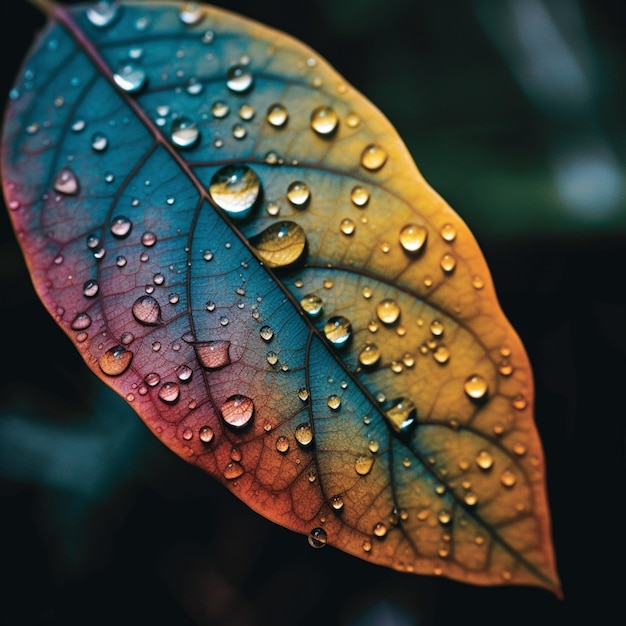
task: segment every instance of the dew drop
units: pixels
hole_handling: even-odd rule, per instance
[[[240,94],[245,92],[252,88],[254,80],[252,75],[249,69],[242,65],[235,65],[228,70],[227,75],[227,86],[232,92]]]
[[[358,475],[364,476],[370,473],[374,462],[374,458],[369,456],[358,456],[355,462],[355,470]]]
[[[367,367],[372,367],[376,365],[380,360],[381,356],[381,352],[378,346],[374,343],[366,343],[360,351],[358,357],[359,362],[362,366]]]
[[[386,162],[388,156],[385,150],[379,146],[374,144],[370,144],[363,150],[361,157],[361,165],[368,170],[372,171],[376,171],[382,168]]]
[[[406,433],[415,424],[417,417],[417,409],[415,403],[411,400],[407,398],[399,398],[393,402],[393,405],[385,413],[385,417],[395,431],[399,433]]]
[[[406,224],[401,230],[399,234],[399,240],[400,244],[405,251],[411,254],[415,254],[419,253],[423,250],[428,238],[428,232],[425,227],[415,224]]]
[[[443,509],[439,511],[437,518],[440,524],[445,525],[443,526],[450,524],[452,520],[452,516],[450,512],[444,509]]]
[[[98,294],[99,288],[98,282],[95,280],[89,280],[84,283],[83,288],[83,293],[85,297],[92,298]]]
[[[107,149],[108,145],[108,138],[104,134],[100,133],[95,133],[91,139],[91,146],[94,151],[99,152],[103,152]]]
[[[504,487],[511,488],[516,484],[516,478],[514,474],[509,470],[505,470],[501,475],[500,480],[501,483]]]
[[[313,110],[310,119],[311,128],[319,135],[325,137],[331,136],[337,129],[339,122],[339,118],[336,112],[330,106],[319,106]]]
[[[189,366],[185,365],[181,365],[181,366],[177,368],[176,372],[178,379],[182,382],[187,382],[191,380],[193,374],[193,370]]]
[[[267,266],[271,268],[285,267],[300,260],[306,248],[307,239],[304,231],[297,223],[289,221],[283,221],[271,225],[263,231],[249,240],[260,260]]]
[[[281,128],[285,126],[288,120],[289,115],[287,109],[282,105],[278,103],[274,103],[268,108],[266,118],[268,123],[272,126],[276,128]]]
[[[445,241],[449,242],[453,242],[457,236],[456,229],[452,225],[448,223],[442,227],[440,232],[441,236]]]
[[[225,401],[220,410],[222,417],[227,424],[234,428],[242,428],[248,425],[252,420],[254,412],[254,405],[253,400],[243,395],[237,394],[230,397]]]
[[[204,368],[213,370],[223,368],[231,363],[230,351],[230,342],[218,340],[218,341],[207,342],[199,343],[195,345],[196,354],[200,363]]]
[[[442,257],[440,261],[440,265],[443,271],[447,273],[451,273],[455,269],[456,265],[456,260],[454,256],[446,252]]]
[[[448,348],[444,345],[440,345],[433,351],[433,359],[442,366],[449,361],[450,356],[450,352]]]
[[[79,313],[74,319],[71,324],[71,328],[74,330],[85,330],[91,326],[92,320],[90,316],[86,313]]]
[[[276,441],[276,450],[282,454],[284,454],[288,452],[290,446],[288,438],[285,436],[279,436]]]
[[[374,525],[373,532],[374,536],[380,539],[384,538],[387,535],[388,531],[387,527],[384,523],[380,522],[379,522]]]
[[[396,301],[392,299],[385,299],[378,303],[376,310],[376,314],[379,320],[385,324],[390,325],[398,321],[401,311],[400,307]]]
[[[152,326],[161,324],[161,309],[157,300],[153,296],[140,296],[134,303],[132,309],[133,315],[137,321],[145,325]]]
[[[430,325],[430,331],[434,337],[440,337],[444,332],[444,325],[438,320],[433,320],[433,321]]]
[[[352,219],[348,218],[344,218],[340,224],[340,229],[343,234],[347,236],[350,236],[354,234],[356,227],[355,223]]]
[[[333,316],[328,320],[324,326],[324,333],[327,339],[334,345],[338,347],[343,346],[350,339],[352,332],[352,327],[350,321],[343,316]]]
[[[477,502],[478,504],[478,499],[476,495],[473,492],[469,492],[464,495],[463,499],[466,505],[472,507],[476,506]]]
[[[92,25],[98,28],[105,28],[111,25],[118,15],[119,6],[108,1],[103,0],[88,8],[87,7],[86,14],[87,18]]]
[[[180,395],[180,391],[179,387],[176,383],[172,382],[165,382],[159,390],[158,395],[159,399],[168,404],[173,404],[178,401]]]
[[[339,396],[332,394],[334,395],[330,395],[327,399],[327,406],[331,409],[335,411],[339,410],[339,409],[341,405],[341,400]]]
[[[303,402],[306,402],[309,398],[309,392],[307,388],[305,387],[301,387],[298,391],[298,395],[299,399]]]
[[[315,317],[321,314],[323,307],[323,303],[322,299],[318,296],[314,294],[309,294],[300,299],[300,304],[305,312],[311,317]]]
[[[269,351],[266,355],[266,359],[269,365],[276,365],[278,362],[278,357],[277,353],[273,351]]]
[[[244,472],[243,467],[239,463],[230,461],[227,465],[224,470],[223,474],[225,479],[230,480],[234,480],[242,476]]]
[[[480,400],[484,399],[488,391],[488,386],[486,381],[481,375],[474,374],[467,378],[464,384],[464,392],[471,400]]]
[[[513,373],[514,369],[510,362],[506,359],[505,359],[499,364],[498,369],[499,373],[503,376],[509,377]]]
[[[521,456],[525,455],[527,451],[527,450],[526,446],[522,443],[520,442],[516,442],[513,446],[513,451],[516,455]]]
[[[183,432],[182,434],[182,438],[186,441],[190,441],[193,437],[193,432],[190,428],[186,428]]]
[[[113,77],[116,84],[124,91],[129,93],[133,93],[137,92],[143,88],[147,82],[147,76],[144,70],[137,65],[131,63],[123,66],[115,72]]]
[[[170,130],[170,136],[173,144],[182,149],[188,149],[194,147],[198,142],[200,138],[200,131],[198,128],[196,122],[187,117],[183,116],[174,120]]]
[[[201,441],[205,444],[210,444],[214,437],[214,432],[210,426],[206,425],[199,429],[199,437]]]
[[[339,495],[337,495],[331,498],[331,506],[334,510],[338,512],[342,510],[344,506],[344,502],[342,497]]]
[[[518,394],[513,398],[512,403],[513,408],[517,410],[524,410],[527,406],[527,401],[525,397],[521,394]]]
[[[244,165],[227,165],[216,172],[211,180],[209,191],[214,202],[232,217],[245,217],[251,210],[255,204],[261,191],[261,184],[259,178],[253,170]]]
[[[56,191],[65,195],[76,195],[79,191],[80,186],[77,178],[73,171],[68,167],[63,167],[58,173],[54,183],[54,188]]]
[[[295,434],[296,441],[303,447],[309,447],[313,441],[313,431],[309,423],[302,423],[296,427]]]
[[[357,185],[352,189],[350,197],[353,204],[357,207],[361,208],[367,205],[369,201],[370,197],[369,191],[363,186]]]
[[[481,450],[477,455],[475,460],[478,467],[484,470],[488,470],[492,468],[494,461],[492,455],[486,450]]]
[[[195,2],[186,2],[182,4],[179,13],[179,18],[182,23],[188,26],[192,26],[199,23],[203,19],[204,15],[203,11],[199,3]]]
[[[311,195],[309,188],[304,182],[298,181],[294,181],[289,186],[287,192],[287,198],[292,205],[297,208],[305,208],[310,201]]]
[[[132,223],[127,217],[123,216],[118,216],[113,219],[110,228],[111,232],[116,238],[121,239],[127,237],[130,233],[132,229]]]
[[[99,366],[103,373],[109,376],[118,376],[125,372],[129,367],[133,357],[133,353],[122,346],[118,345],[106,351],[100,358],[98,362]]]
[[[223,118],[227,116],[229,112],[229,108],[227,104],[222,101],[217,101],[212,105],[211,112],[215,118],[219,119]]]
[[[204,90],[204,84],[193,77],[187,82],[186,91],[189,95],[200,95]]]
[[[358,127],[359,126],[361,121],[359,116],[355,113],[352,112],[347,115],[346,120],[346,124],[348,127],[353,129]]]
[[[311,530],[308,535],[308,542],[310,546],[317,549],[322,548],[326,545],[328,540],[326,531],[323,528],[317,527]]]

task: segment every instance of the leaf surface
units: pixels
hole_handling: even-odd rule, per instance
[[[214,7],[171,3],[126,2],[67,8],[49,6],[50,21],[21,72],[4,125],[2,156],[4,189],[13,222],[39,296],[94,372],[128,401],[158,438],[184,459],[210,473],[258,513],[305,535],[313,546],[330,544],[369,561],[405,571],[446,576],[477,584],[533,584],[560,593],[551,545],[542,448],[532,420],[533,378],[523,346],[499,308],[485,260],[467,226],[423,180],[400,138],[385,117],[314,52],[286,35]],[[54,367],[54,355],[42,353],[46,367]]]

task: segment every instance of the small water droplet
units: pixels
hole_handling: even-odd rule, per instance
[[[311,196],[308,186],[302,181],[294,181],[289,186],[287,192],[287,198],[292,205],[297,208],[305,208],[309,203]]]
[[[318,296],[314,294],[309,294],[300,299],[300,304],[305,312],[311,317],[315,317],[321,314],[323,307],[323,303],[322,299]]]
[[[90,316],[86,313],[79,313],[74,319],[71,324],[71,328],[74,330],[85,330],[91,326],[92,320]]]
[[[379,522],[374,526],[373,531],[374,536],[380,539],[384,538],[387,535],[388,531],[387,527],[384,523],[380,522]]]
[[[298,391],[298,395],[299,399],[303,402],[306,402],[309,398],[309,392],[307,388],[305,387],[301,387]]]
[[[177,304],[179,302],[180,298],[179,294],[176,293],[172,293],[168,295],[168,302],[173,305]]]
[[[277,364],[278,362],[278,357],[277,353],[273,351],[269,351],[266,355],[266,359],[268,363],[268,364],[273,365],[272,366]]]
[[[247,121],[251,120],[255,116],[255,111],[253,106],[249,104],[243,104],[239,110],[239,115],[242,120]]]
[[[211,112],[215,118],[219,119],[223,118],[228,115],[229,111],[228,105],[222,101],[217,101],[212,105]]]
[[[442,257],[440,261],[440,265],[443,271],[447,273],[451,273],[455,269],[456,265],[456,260],[454,256],[446,252]]]
[[[311,530],[308,535],[308,542],[310,546],[317,549],[322,548],[326,545],[328,540],[326,531],[323,528],[317,527]]]
[[[516,476],[510,470],[506,470],[501,474],[500,481],[504,487],[511,488],[516,484]]]
[[[247,66],[239,65],[235,65],[228,70],[227,75],[227,86],[232,92],[240,94],[249,90],[253,85],[254,79],[252,74]]]
[[[348,127],[353,129],[358,127],[359,126],[361,121],[359,116],[356,113],[352,112],[347,115],[346,120],[346,124]]]
[[[199,361],[204,368],[213,370],[223,368],[231,363],[230,350],[230,342],[218,340],[217,341],[198,343],[194,346]]]
[[[527,452],[527,448],[524,444],[520,442],[516,442],[513,446],[513,451],[516,455],[520,456],[524,456]]]
[[[116,4],[114,4],[109,1],[102,0],[87,9],[86,14],[87,18],[92,25],[98,28],[105,28],[111,25],[117,17],[120,7]]]
[[[502,360],[498,366],[498,370],[501,375],[507,377],[512,375],[514,369],[510,362],[506,359]]]
[[[290,447],[289,441],[286,436],[279,436],[276,441],[276,450],[282,454],[287,453]]]
[[[370,456],[358,456],[355,462],[355,470],[358,475],[364,476],[370,473],[374,463],[374,458]]]
[[[437,517],[440,524],[445,525],[443,526],[450,524],[452,520],[452,516],[450,512],[447,510],[443,509],[441,510],[440,510]]]
[[[133,315],[138,322],[148,326],[159,325],[161,322],[161,309],[157,300],[151,296],[140,296],[134,303],[132,309]]]
[[[417,419],[417,408],[414,402],[407,398],[400,398],[392,402],[392,406],[385,411],[385,417],[395,431],[399,433],[406,433],[415,423]]]
[[[115,72],[113,77],[116,84],[124,91],[131,93],[139,92],[147,83],[147,74],[140,66],[131,63],[123,66]]]
[[[481,450],[477,455],[475,460],[478,467],[484,470],[488,470],[492,468],[494,461],[493,456],[486,450]]]
[[[396,301],[392,299],[385,299],[378,303],[376,310],[376,314],[379,320],[385,324],[391,325],[398,321],[401,311],[400,307]]]
[[[278,103],[274,103],[268,108],[266,118],[268,123],[272,126],[276,128],[281,128],[285,126],[288,120],[289,115],[287,109],[282,105]]]
[[[512,406],[517,410],[524,410],[527,406],[527,401],[525,397],[521,394],[517,394],[512,400]]]
[[[211,180],[209,191],[214,202],[232,217],[245,217],[251,210],[255,204],[261,192],[261,184],[259,178],[253,170],[244,165],[227,165],[216,172]]]
[[[188,149],[194,147],[198,142],[200,138],[200,132],[195,121],[182,115],[173,121],[170,131],[170,136],[173,144],[178,147],[184,149]]]
[[[76,195],[79,191],[80,186],[77,178],[73,171],[68,167],[63,167],[58,173],[54,183],[54,188],[56,191],[65,195]]]
[[[374,343],[366,343],[360,351],[358,357],[359,362],[362,366],[367,367],[374,367],[380,360],[381,356],[381,352],[378,346]]]
[[[415,254],[419,253],[423,250],[428,238],[428,232],[425,227],[415,224],[406,224],[401,230],[399,236],[399,241],[403,249],[410,254]]]
[[[187,382],[191,380],[193,374],[193,370],[189,366],[185,365],[182,365],[177,368],[176,372],[178,379],[182,382]]]
[[[179,13],[179,18],[182,23],[188,26],[192,26],[199,23],[203,19],[204,13],[202,8],[198,2],[184,2],[180,8]]]
[[[83,293],[85,297],[92,298],[98,294],[99,288],[98,282],[95,280],[89,280],[84,283],[83,288]]]
[[[441,236],[445,241],[449,242],[453,242],[455,239],[457,234],[454,226],[448,223],[442,227],[440,232]]]
[[[273,329],[269,326],[267,325],[263,325],[265,326],[262,326],[259,332],[261,337],[264,341],[268,342],[274,337],[274,333]]]
[[[328,320],[324,326],[324,333],[327,339],[334,345],[338,347],[344,345],[350,339],[352,332],[352,327],[350,321],[343,316],[333,316]]]
[[[99,152],[103,152],[107,149],[108,145],[108,138],[102,133],[95,133],[91,139],[91,146],[94,151]]]
[[[339,396],[332,394],[334,395],[330,395],[327,399],[327,403],[328,407],[335,411],[340,409],[341,404],[341,400]]]
[[[302,256],[306,247],[306,236],[303,229],[296,222],[284,221],[269,226],[263,231],[249,240],[263,264],[271,268],[285,267],[298,261]]]
[[[442,365],[448,362],[450,357],[450,352],[448,348],[444,345],[440,345],[433,351],[433,357],[436,362]]]
[[[330,106],[319,106],[313,110],[310,119],[311,128],[319,135],[325,137],[329,137],[337,130],[339,123],[339,118],[336,112]]]
[[[303,447],[309,447],[313,441],[313,431],[309,423],[302,423],[296,427],[295,434],[296,441]]]
[[[153,372],[148,374],[145,376],[144,381],[149,387],[154,387],[159,384],[161,379],[158,373]]]
[[[118,216],[113,219],[110,228],[111,232],[116,238],[121,239],[127,237],[130,233],[132,229],[132,223],[127,217],[123,216]]]
[[[203,83],[196,78],[192,76],[187,83],[186,90],[189,95],[200,95],[204,91],[204,87]]]
[[[480,400],[484,399],[488,391],[488,385],[486,380],[481,375],[474,374],[467,378],[464,384],[464,391],[469,398],[473,400]]]
[[[350,197],[353,204],[357,207],[361,208],[367,205],[369,201],[370,197],[369,191],[363,186],[357,185],[352,189]]]
[[[386,151],[379,146],[374,144],[370,144],[363,150],[361,157],[361,163],[364,168],[371,171],[376,171],[382,168],[386,162],[388,157]]]
[[[242,428],[248,425],[252,420],[254,413],[254,404],[252,399],[240,394],[235,394],[227,399],[222,406],[220,410],[223,419],[228,425],[234,428]]]
[[[332,497],[330,502],[333,509],[338,512],[342,510],[344,506],[344,502],[342,497],[339,495],[335,495],[337,496]]]
[[[210,426],[206,425],[199,429],[199,437],[201,441],[205,444],[210,444],[214,437],[214,431]]]
[[[164,402],[168,404],[173,404],[178,401],[180,395],[180,391],[179,387],[176,383],[172,382],[165,382],[159,390],[158,397]]]
[[[443,335],[444,331],[444,325],[438,320],[433,320],[433,321],[430,325],[430,331],[435,337],[439,337]]]
[[[189,428],[185,428],[182,434],[182,438],[186,441],[190,441],[193,437],[193,431]]]
[[[223,474],[225,479],[230,480],[234,480],[242,476],[244,473],[243,467],[239,463],[230,461],[227,465],[224,470]]]
[[[356,224],[352,219],[348,218],[344,218],[340,224],[340,228],[341,232],[345,235],[350,236],[354,234],[356,228]]]
[[[71,130],[74,132],[79,133],[83,131],[86,127],[86,122],[82,119],[77,119],[71,126]],[[27,127],[27,131],[28,133],[28,128]]]

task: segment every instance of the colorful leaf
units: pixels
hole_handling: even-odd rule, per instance
[[[409,572],[442,575],[477,584],[533,584],[560,593],[551,545],[542,449],[532,421],[533,391],[531,371],[522,345],[499,308],[486,264],[467,226],[423,180],[400,138],[382,114],[311,50],[286,35],[217,8],[188,3],[106,2],[68,9],[39,0],[51,21],[23,67],[5,122],[2,155],[4,189],[13,222],[39,296],[94,372],[128,401],[158,438],[183,458],[213,475],[257,512],[308,537],[312,546],[330,544],[369,561]]]

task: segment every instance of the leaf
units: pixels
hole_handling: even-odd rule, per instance
[[[389,121],[316,54],[286,35],[217,8],[194,4],[127,2],[65,8],[39,0],[51,19],[23,68],[5,121],[2,154],[4,190],[14,225],[39,296],[93,371],[128,401],[156,436],[184,459],[210,473],[257,512],[308,537],[312,546],[329,544],[374,563],[409,572],[440,575],[476,584],[531,584],[560,592],[552,551],[542,449],[532,420],[533,390],[531,371],[523,346],[499,308],[485,261],[467,226],[423,180]],[[43,367],[54,367],[54,354],[43,353]]]

